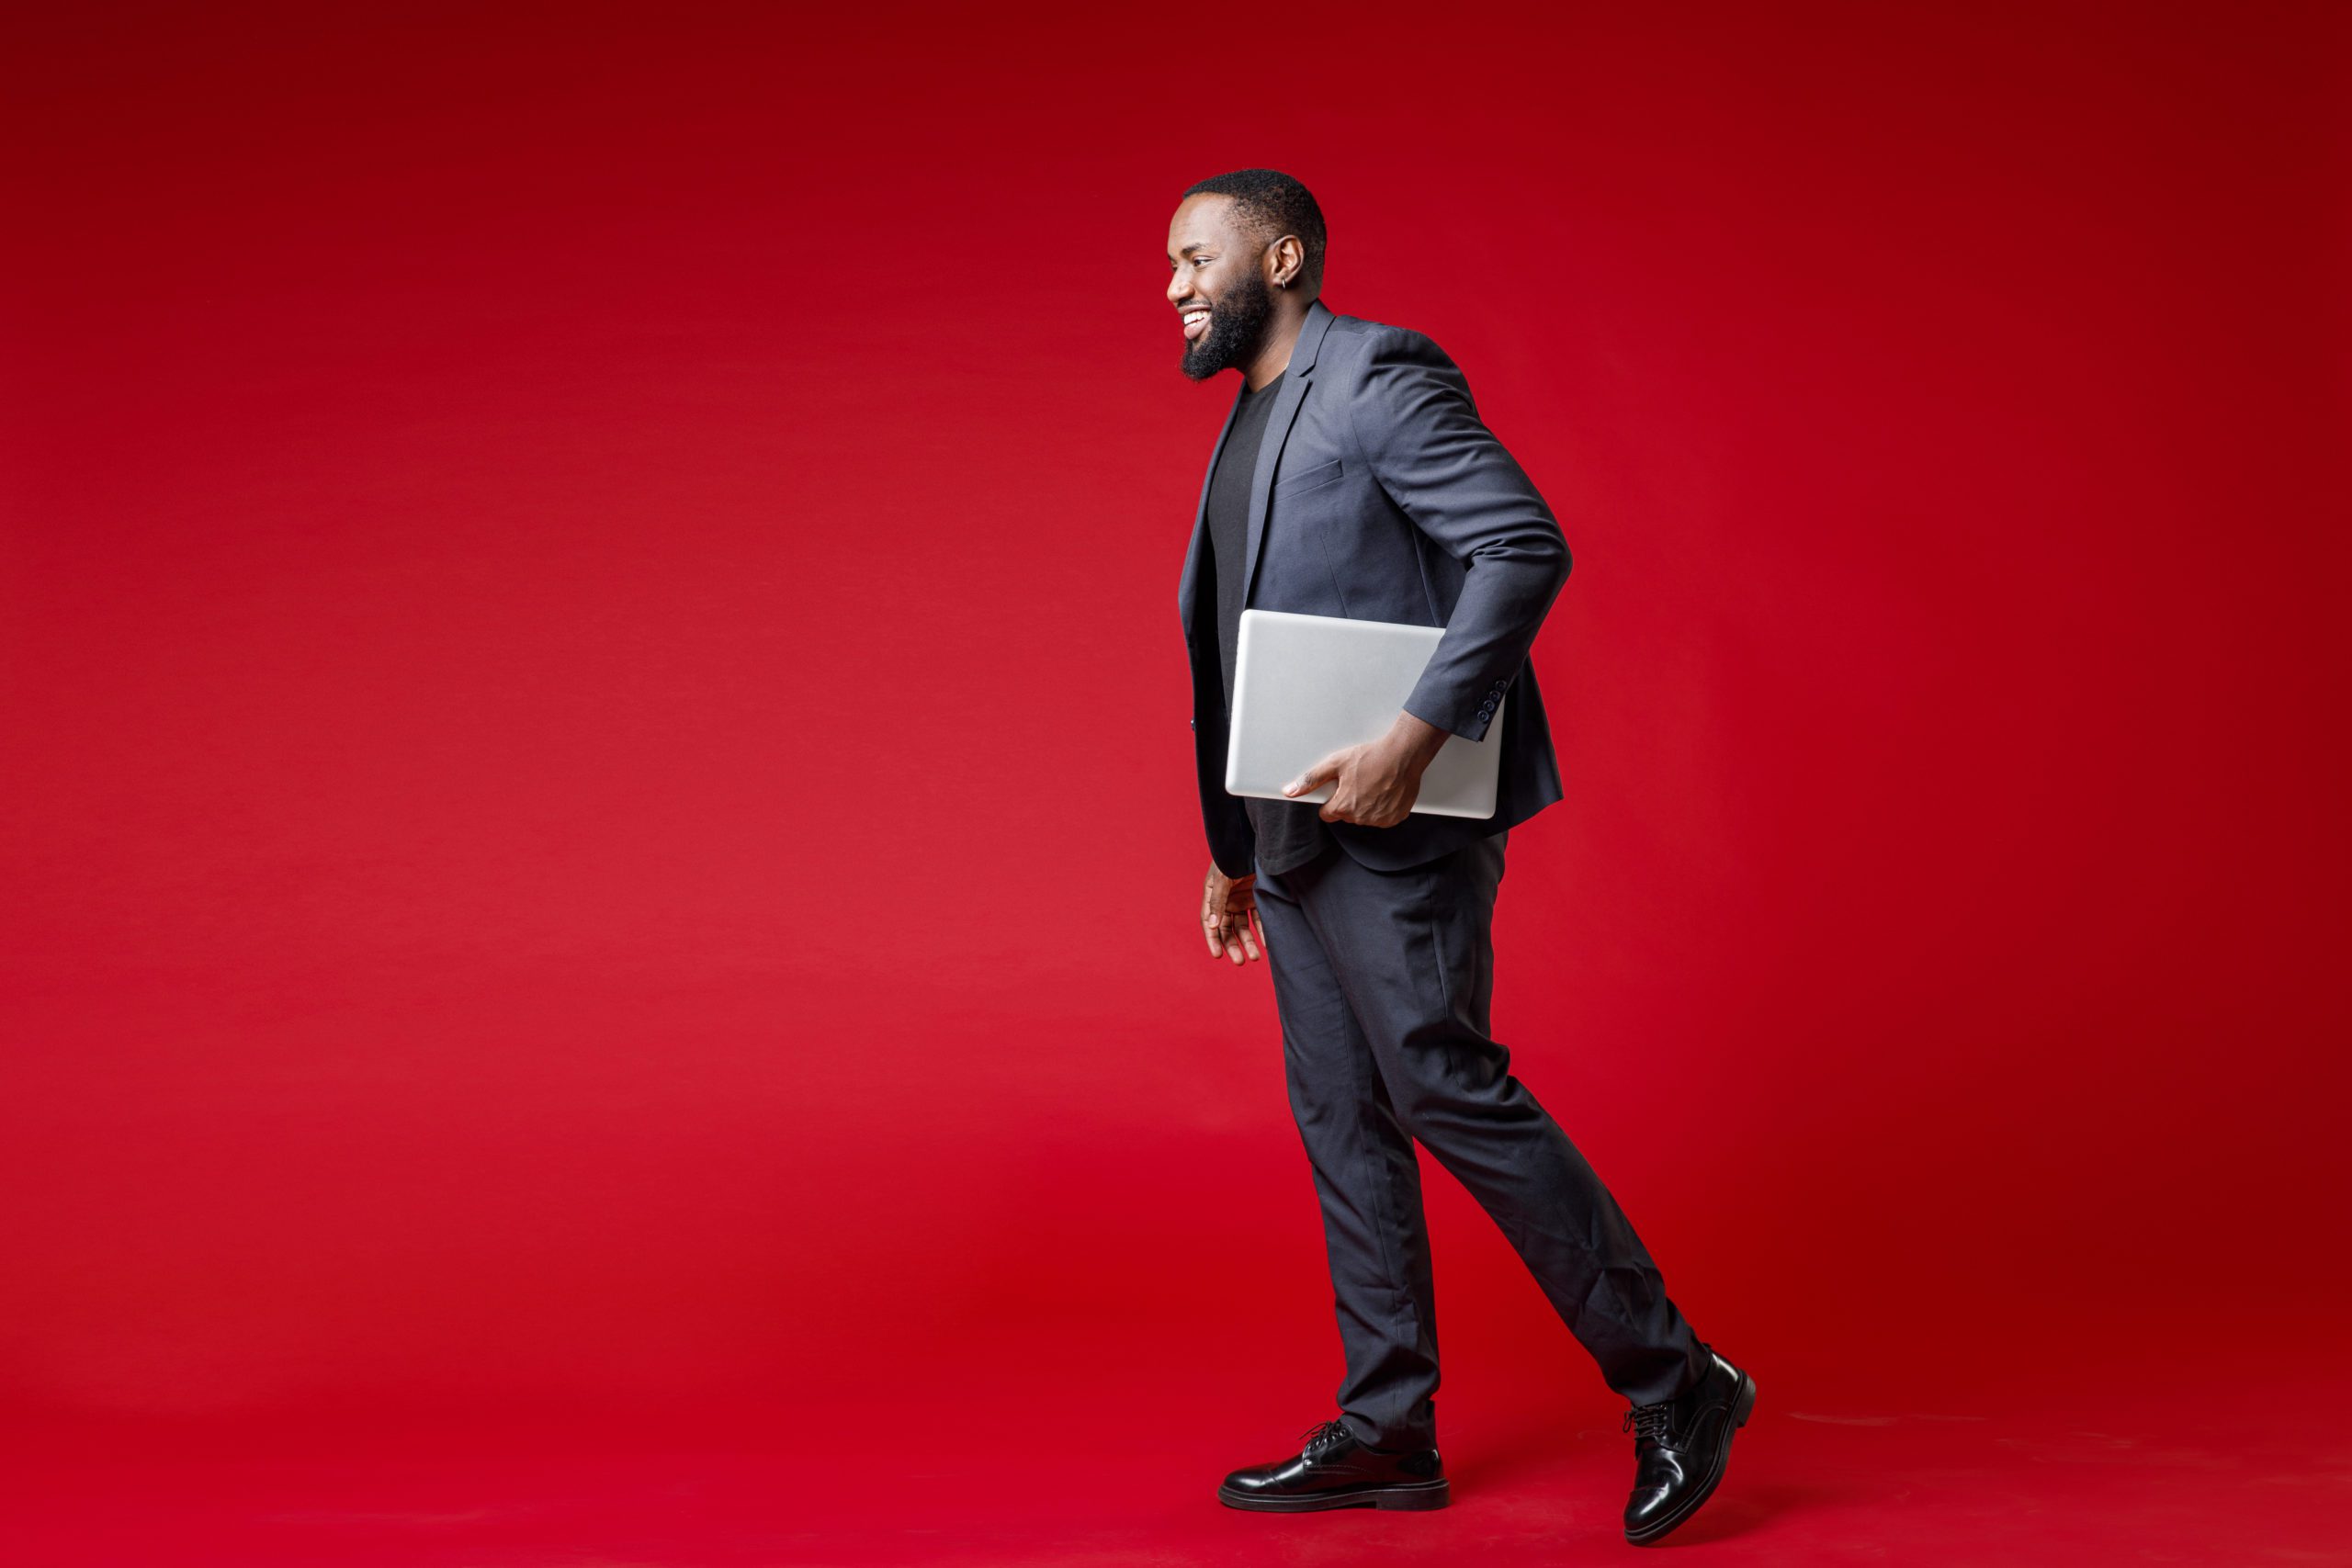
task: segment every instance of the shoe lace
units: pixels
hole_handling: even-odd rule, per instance
[[[1628,1410],[1621,1425],[1621,1431],[1635,1431],[1638,1441],[1645,1438],[1661,1446],[1668,1445],[1671,1435],[1671,1419],[1674,1407],[1671,1402],[1643,1405],[1636,1405]]]
[[[1351,1436],[1340,1419],[1333,1418],[1324,1420],[1302,1434],[1302,1453],[1309,1452]]]

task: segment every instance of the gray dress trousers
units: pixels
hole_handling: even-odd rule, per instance
[[[1489,1034],[1493,919],[1508,831],[1401,871],[1372,871],[1335,844],[1306,864],[1278,874],[1257,868],[1255,890],[1280,1016],[1290,1102],[1319,1197],[1346,1369],[1338,1397],[1343,1422],[1361,1441],[1383,1449],[1433,1446],[1439,1361],[1429,1244],[1413,1142],[1417,1137],[1492,1216],[1611,1387],[1636,1404],[1667,1401],[1697,1382],[1707,1363],[1702,1345],[1666,1292],[1660,1273],[1609,1190],[1533,1095],[1509,1071],[1510,1051]]]

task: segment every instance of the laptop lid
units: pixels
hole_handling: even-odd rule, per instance
[[[1283,796],[1282,787],[1330,752],[1383,736],[1395,721],[1442,636],[1442,627],[1250,609],[1241,612],[1225,786],[1234,795],[1322,802],[1332,793],[1328,784],[1296,796]],[[1451,735],[1423,775],[1412,812],[1483,818],[1494,816],[1505,707],[1499,699],[1486,735],[1480,741]]]

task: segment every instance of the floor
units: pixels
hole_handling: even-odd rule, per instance
[[[921,1415],[845,1407],[809,1413],[808,1439],[600,1425],[238,1431],[87,1428],[14,1436],[0,1487],[0,1560],[52,1568],[122,1563],[504,1568],[874,1563],[1066,1565],[1526,1562],[1630,1560],[1615,1522],[1630,1472],[1630,1443],[1597,1400],[1564,1422],[1504,1398],[1455,1417],[1447,1456],[1456,1500],[1443,1512],[1258,1516],[1218,1507],[1210,1494],[1222,1470],[1280,1451],[1281,1437],[1233,1453],[1232,1419],[1193,1401],[1114,1415],[1067,1390],[1019,1410],[994,1440],[962,1448]],[[1967,1389],[1864,1407],[1758,1377],[1763,1397],[1715,1499],[1661,1548],[1728,1563],[2352,1563],[2352,1453],[2340,1417],[2352,1384],[2332,1374],[2324,1387],[2268,1396],[2124,1384],[2037,1401]]]

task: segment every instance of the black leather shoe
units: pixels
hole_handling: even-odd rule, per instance
[[[1723,1478],[1734,1431],[1745,1424],[1758,1396],[1755,1382],[1709,1346],[1709,1366],[1698,1385],[1671,1402],[1634,1407],[1627,1413],[1623,1427],[1636,1431],[1637,1476],[1623,1516],[1626,1540],[1643,1545],[1658,1540],[1688,1519],[1706,1500]]]
[[[1324,1421],[1306,1434],[1305,1447],[1297,1456],[1232,1472],[1217,1490],[1218,1501],[1236,1508],[1287,1512],[1367,1506],[1393,1509],[1434,1509],[1447,1506],[1450,1488],[1436,1448],[1393,1451],[1365,1447],[1337,1419]]]

